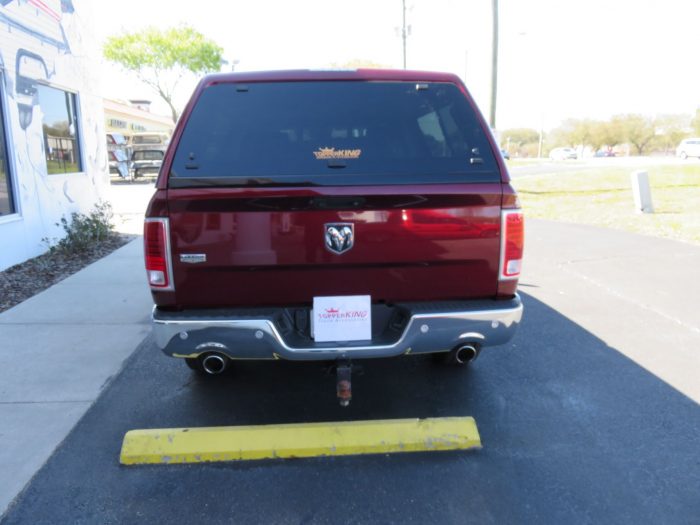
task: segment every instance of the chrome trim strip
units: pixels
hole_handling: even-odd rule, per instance
[[[311,347],[293,347],[288,344],[270,319],[158,319],[155,306],[152,315],[156,344],[168,355],[191,355],[213,350],[220,350],[232,359],[268,359],[278,355],[284,359],[309,360],[331,359],[343,355],[361,358],[394,356],[407,353],[427,353],[448,351],[461,343],[478,343],[483,346],[492,346],[506,343],[512,338],[522,317],[522,303],[517,295],[506,307],[467,311],[413,314],[400,337],[395,343],[382,345],[327,345],[321,344]]]

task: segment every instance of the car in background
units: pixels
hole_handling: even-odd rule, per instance
[[[602,157],[606,158],[611,157],[615,157],[616,153],[611,149],[599,149],[601,150],[596,151],[594,155],[594,156],[599,158]]]
[[[500,150],[502,155],[505,160],[510,160],[510,156],[507,150],[503,149]]]
[[[560,160],[577,159],[578,155],[575,149],[568,147],[559,147],[551,150],[549,156],[550,160]]]
[[[700,138],[688,138],[681,141],[676,151],[676,156],[685,159],[689,157],[700,157]]]
[[[130,166],[130,170],[134,178],[137,178],[142,175],[150,173],[158,173],[162,164],[164,156],[164,151],[159,149],[152,150],[137,150],[133,152]]]
[[[132,151],[143,150],[161,150],[165,151],[169,142],[169,136],[167,133],[159,132],[142,132],[138,133],[134,133],[131,137],[131,145]]]

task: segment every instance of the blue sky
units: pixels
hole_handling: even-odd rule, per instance
[[[501,23],[498,116],[499,129],[520,126],[552,128],[567,117],[605,118],[616,113],[635,112],[653,115],[663,113],[693,113],[700,104],[700,72],[696,71],[700,46],[700,2],[689,0],[652,0],[644,2],[628,0],[500,0]],[[295,0],[259,0],[252,2],[122,0],[93,4],[96,34],[100,41],[110,35],[151,25],[162,28],[186,22],[224,46],[226,59],[239,61],[238,70],[297,68],[318,68],[359,58],[395,67],[401,67],[401,40],[396,32],[401,23],[401,0]],[[411,36],[408,41],[408,68],[451,71],[465,78],[483,112],[488,113],[491,33],[490,0],[407,0]],[[111,98],[157,98],[109,65],[103,68],[103,92]],[[182,86],[181,103],[188,98],[194,79]],[[166,112],[159,103],[154,108]]]

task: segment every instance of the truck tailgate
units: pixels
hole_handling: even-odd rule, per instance
[[[167,190],[175,291],[173,303],[195,307],[272,306],[309,305],[315,296],[370,294],[373,302],[426,301],[491,297],[496,294],[499,253],[501,192],[501,183],[301,188],[193,188]],[[353,246],[338,255],[327,248],[325,237],[327,225],[353,224]]]

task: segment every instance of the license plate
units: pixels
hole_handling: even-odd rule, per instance
[[[312,337],[318,342],[335,342],[371,340],[371,298],[368,294],[360,296],[336,296],[314,297],[313,302],[311,329]]]

